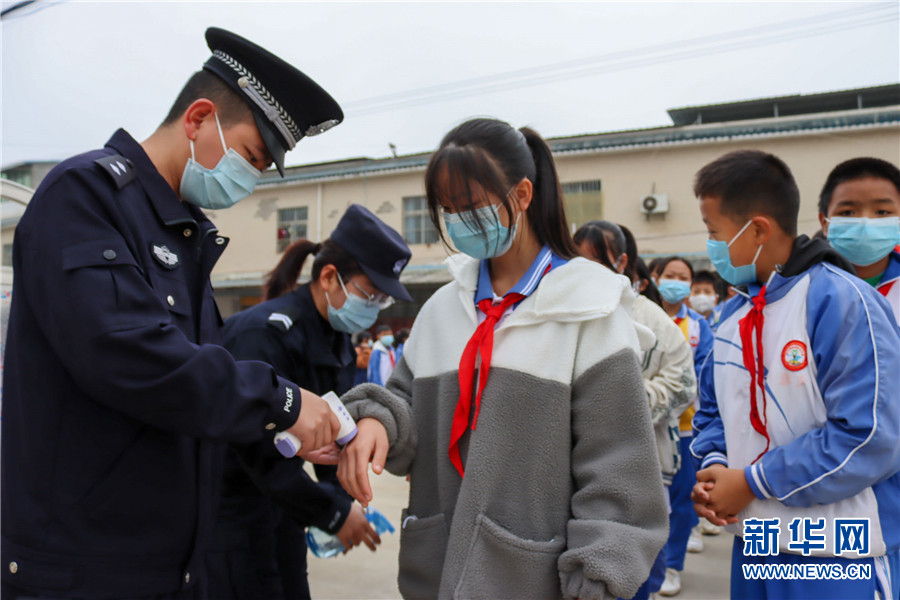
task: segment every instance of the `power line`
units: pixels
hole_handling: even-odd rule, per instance
[[[0,11],[0,18],[6,17],[14,12],[22,9],[35,2],[37,0],[24,0]]]
[[[345,104],[347,112],[358,116],[446,101],[475,95],[520,88],[618,70],[653,65],[800,39],[893,21],[898,18],[897,5],[892,3],[878,3],[859,9],[840,11],[810,18],[798,19],[682,41],[670,42],[652,46],[496,74],[379,96]]]
[[[68,0],[59,0],[37,3],[37,0],[24,0],[0,12],[0,19],[9,20],[22,18],[36,13],[66,1]],[[20,11],[32,5],[36,5],[24,12]]]

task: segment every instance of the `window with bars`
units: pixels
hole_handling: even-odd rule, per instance
[[[438,233],[431,222],[427,204],[427,200],[425,196],[403,197],[403,233],[405,241],[409,244],[431,244],[438,242]]]
[[[307,238],[308,207],[304,206],[278,210],[277,237],[277,252],[283,252],[286,247],[296,240]]]
[[[565,183],[561,186],[568,220],[577,227],[589,221],[603,218],[603,210],[601,186],[601,180],[584,181]]]

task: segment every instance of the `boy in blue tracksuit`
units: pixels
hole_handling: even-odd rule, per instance
[[[843,269],[853,268],[825,242],[795,235],[800,196],[788,166],[774,156],[756,151],[737,151],[721,157],[698,172],[694,188],[709,235],[708,249],[712,263],[724,279],[747,290],[725,306],[711,356],[701,370],[701,408],[694,420],[695,438],[690,450],[699,467],[693,497],[698,514],[736,532],[731,575],[732,598],[874,598],[877,590],[884,598],[898,598],[898,562],[900,551],[900,336],[889,305],[872,287]]]
[[[828,176],[819,197],[819,219],[823,232],[832,246],[853,264],[858,276],[877,289],[891,304],[895,318],[900,322],[900,168],[884,160],[872,157],[858,157],[839,163]]]

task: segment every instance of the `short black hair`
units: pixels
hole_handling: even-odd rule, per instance
[[[789,235],[796,236],[800,199],[798,187],[788,166],[776,156],[758,150],[737,150],[724,155],[705,166],[696,174],[693,191],[697,198],[716,197],[720,199],[720,212],[736,221],[746,221],[757,212],[772,217],[781,229]]]
[[[694,274],[691,285],[704,283],[711,284],[716,294],[721,298],[725,296],[725,286],[723,280],[715,272],[708,270],[699,270]]]
[[[228,86],[225,82],[209,70],[202,70],[193,74],[182,89],[172,106],[168,114],[161,125],[166,126],[178,121],[191,104],[198,99],[205,98],[213,102],[216,106],[220,123],[224,127],[248,120],[252,121],[252,111],[249,104]]]
[[[389,325],[383,324],[377,327],[375,331],[376,336],[386,331],[392,331],[392,329]]]
[[[716,275],[712,272],[708,270],[700,270],[695,273],[693,277],[692,283],[709,283],[715,287],[717,283],[717,279]]]
[[[819,213],[827,214],[834,190],[838,185],[847,181],[869,177],[884,179],[892,183],[900,194],[900,168],[887,161],[872,157],[858,157],[840,163],[831,171],[827,178],[819,197]]]

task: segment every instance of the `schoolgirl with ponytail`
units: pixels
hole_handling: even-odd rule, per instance
[[[394,299],[412,300],[398,279],[411,254],[401,236],[360,205],[351,205],[329,238],[320,243],[302,239],[289,245],[263,285],[264,302],[228,318],[223,329],[224,345],[239,360],[261,360],[272,365],[277,373],[321,395],[331,391],[344,393],[353,385],[357,357],[349,336],[372,327],[380,311]],[[340,487],[334,467],[315,466],[318,482],[308,476],[299,458],[285,459],[274,449],[272,434],[256,445],[230,445],[227,457],[217,527],[217,551],[207,559],[212,581],[209,596],[218,600],[249,598],[280,598],[298,600],[310,597],[306,574],[305,526],[314,526],[337,535],[348,549],[363,542],[373,550],[380,541],[361,508]],[[298,285],[299,275],[309,257],[313,257],[310,282]]]
[[[372,497],[367,468],[410,476],[410,503],[403,520],[398,584],[405,598],[498,597],[533,598],[582,598],[631,597],[641,585],[667,535],[667,516],[652,427],[638,360],[638,336],[627,312],[633,295],[627,282],[597,264],[580,257],[570,235],[557,173],[549,147],[535,131],[490,119],[475,119],[459,125],[445,136],[426,169],[425,185],[431,217],[446,243],[460,252],[447,260],[453,279],[424,304],[386,388],[364,383],[342,398],[359,425],[359,435],[342,451],[338,472],[345,489],[365,505]]]

